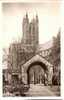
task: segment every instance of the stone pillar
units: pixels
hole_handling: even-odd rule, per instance
[[[52,81],[53,71],[53,67],[51,65],[48,70],[48,85],[52,85]]]
[[[19,83],[22,83],[22,73],[19,73]]]
[[[11,74],[8,73],[8,81],[10,85],[11,83],[12,78]]]
[[[25,68],[22,67],[22,82],[25,84],[27,84],[27,73],[25,69]]]

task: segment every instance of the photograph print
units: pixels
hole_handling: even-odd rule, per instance
[[[3,2],[2,4],[3,22],[3,44],[2,43],[3,47],[2,49],[3,51],[3,56],[2,61],[3,65],[2,70],[3,76],[2,74],[3,82],[3,96],[6,97],[8,96],[13,97],[17,96],[26,97],[35,97],[39,96],[43,97],[50,96],[60,96],[61,94],[60,90],[61,84],[61,77],[60,79],[61,74],[60,57],[60,42],[61,28],[59,22],[60,21],[59,14],[60,2],[59,4],[58,0],[54,0],[54,2],[48,1],[50,2],[44,3],[33,3],[35,2],[29,3],[25,3],[27,2],[21,3],[23,2],[17,3]]]

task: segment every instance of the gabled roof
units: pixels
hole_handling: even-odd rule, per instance
[[[53,40],[52,42],[52,38],[51,40],[43,44],[39,44],[38,49],[37,47],[37,51],[41,51],[46,50],[52,48]]]
[[[41,62],[47,66],[51,66],[52,68],[53,65],[45,59],[39,55],[38,54],[34,56],[24,64],[21,66],[27,67],[31,64],[35,62]]]

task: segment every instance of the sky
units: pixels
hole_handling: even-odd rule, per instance
[[[22,37],[22,22],[24,15],[25,17],[26,11],[28,14],[29,20],[30,22],[33,17],[35,18],[36,14],[38,14],[39,22],[39,43],[42,44],[52,39],[53,36],[56,36],[59,30],[60,26],[60,5],[59,0],[54,0],[54,2],[48,1],[50,2],[40,3],[40,2],[38,3],[34,2],[36,3],[31,2],[33,3],[25,3],[27,2],[21,3],[3,3],[2,5],[3,21],[3,32],[2,36],[6,38],[4,39],[3,39],[2,43],[3,47],[5,47],[9,46],[10,43],[16,41],[17,39],[17,41],[21,39]]]

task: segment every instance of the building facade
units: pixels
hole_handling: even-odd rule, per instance
[[[45,77],[47,80],[47,84],[52,84],[53,67],[53,65],[45,59],[45,57],[48,53],[49,56],[49,50],[45,51],[47,52],[43,51],[41,52],[45,52],[41,55],[41,53],[38,49],[39,45],[39,22],[37,14],[36,17],[31,20],[31,22],[29,22],[28,14],[26,14],[26,15],[23,19],[22,27],[23,31],[23,36],[21,42],[11,44],[9,50],[9,61],[8,68],[10,71],[11,78],[9,78],[13,81],[10,83],[15,84],[19,82],[19,80],[23,80],[22,81],[24,84],[37,83],[35,84],[40,83],[44,83]],[[31,73],[33,74],[30,74]]]

